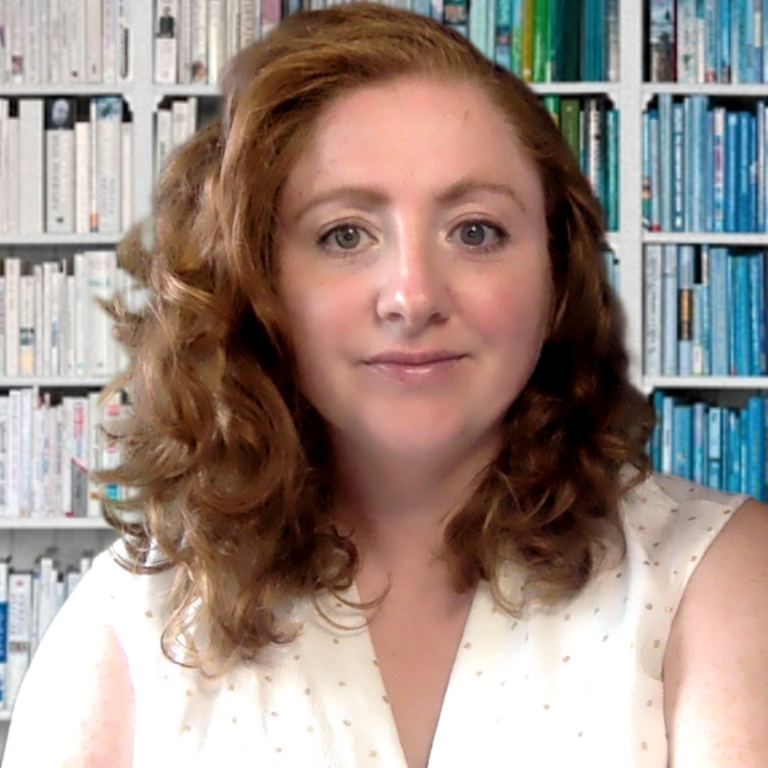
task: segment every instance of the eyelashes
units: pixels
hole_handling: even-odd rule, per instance
[[[510,234],[496,223],[483,219],[471,219],[462,222],[454,227],[449,233],[447,238],[449,242],[474,254],[492,253],[504,247],[510,240]],[[342,222],[323,232],[317,239],[317,244],[326,251],[352,255],[377,240],[365,227],[352,222]]]

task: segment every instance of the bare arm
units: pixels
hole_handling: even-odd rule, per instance
[[[670,768],[764,768],[768,763],[768,506],[750,500],[737,511],[713,543],[689,582],[673,625],[665,658],[664,673],[665,710],[670,748]]]
[[[114,632],[99,615],[101,611],[76,590],[55,619],[40,645],[17,698],[2,768],[27,768],[31,766],[55,766],[63,768],[130,768],[132,761],[134,722],[134,696],[124,652]]]

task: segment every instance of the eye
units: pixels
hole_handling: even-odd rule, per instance
[[[343,250],[353,250],[361,245],[366,237],[370,237],[364,230],[359,227],[352,224],[344,224],[335,227],[322,235],[319,239],[320,244],[327,248],[333,249],[337,248]]]
[[[480,251],[492,250],[503,245],[508,239],[508,234],[498,226],[487,222],[474,220],[465,222],[456,227],[450,235],[451,239],[458,238],[461,244]]]

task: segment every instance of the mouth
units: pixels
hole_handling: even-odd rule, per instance
[[[415,368],[433,366],[437,364],[455,362],[466,356],[461,353],[442,351],[408,352],[393,351],[375,355],[362,361],[368,366],[387,366],[407,368]]]

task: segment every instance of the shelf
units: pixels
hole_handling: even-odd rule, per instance
[[[619,84],[615,82],[601,81],[580,81],[576,82],[568,81],[560,82],[528,82],[527,84],[537,93],[541,95],[607,95],[612,96],[618,92]]]
[[[122,95],[131,89],[132,84],[127,82],[119,83],[76,83],[54,84],[50,83],[34,84],[14,84],[4,83],[0,85],[0,98],[36,97],[55,96]]]
[[[37,387],[41,389],[100,389],[106,387],[112,378],[69,378],[19,377],[0,377],[0,390],[15,388],[26,388]]]
[[[220,89],[218,84],[168,84],[154,83],[153,88],[157,96],[161,98],[166,96],[193,97],[221,97]]]
[[[70,234],[38,233],[36,234],[0,234],[0,248],[17,245],[43,247],[111,245],[116,245],[123,236],[123,233],[76,233]]]
[[[722,96],[732,98],[740,98],[745,97],[750,98],[761,97],[768,98],[768,83],[756,83],[752,84],[742,83],[733,84],[717,83],[645,83],[642,87],[642,92],[645,97],[651,97],[659,93],[670,93],[674,95],[683,95],[702,94],[712,96]]]
[[[111,526],[103,519],[94,517],[76,518],[26,518],[0,517],[0,529],[7,530],[111,530]]]
[[[768,377],[730,376],[726,377],[698,376],[664,376],[660,377],[643,377],[642,387],[644,391],[649,392],[655,389],[693,389],[697,390],[714,389],[742,390],[753,389],[768,389]]]
[[[762,232],[758,233],[750,232],[741,233],[737,232],[720,233],[708,232],[644,232],[643,237],[644,244],[689,244],[730,245],[768,247],[768,232]]]

